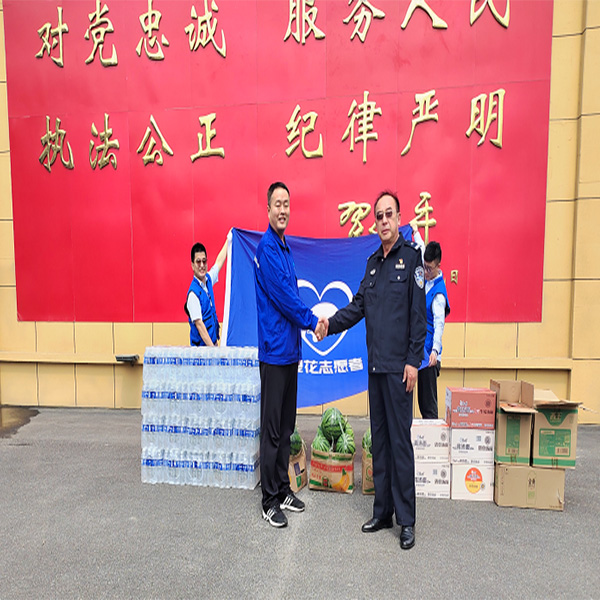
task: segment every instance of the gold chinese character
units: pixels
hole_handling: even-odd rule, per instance
[[[104,113],[104,131],[98,132],[94,122],[91,127],[92,135],[100,140],[101,144],[95,147],[95,142],[90,139],[89,148],[89,156],[90,166],[94,169],[98,166],[100,170],[110,163],[115,170],[117,167],[117,159],[112,149],[119,149],[119,140],[110,140],[113,132],[108,123],[109,115]],[[93,157],[94,149],[97,154]],[[102,152],[101,156],[99,157],[100,152]]]
[[[422,94],[415,94],[415,102],[419,105],[412,111],[415,116],[418,112],[418,116],[412,120],[412,124],[410,137],[408,143],[402,151],[401,156],[405,155],[411,149],[412,140],[416,125],[429,120],[438,121],[438,114],[430,114],[430,111],[438,107],[438,102],[436,99],[432,104],[431,100],[435,94],[435,90],[431,90]]]
[[[42,47],[34,57],[42,58],[46,51],[48,55],[59,67],[64,67],[63,58],[63,34],[68,33],[68,27],[66,23],[63,23],[63,7],[57,7],[58,15],[58,24],[54,29],[49,22],[45,23],[37,32],[42,42]],[[52,56],[52,51],[57,45],[59,49],[58,57]]]
[[[356,5],[354,7],[350,14],[342,21],[346,24],[348,24],[352,18],[356,24],[350,39],[352,40],[357,34],[360,40],[363,44],[370,27],[373,17],[380,19],[385,18],[385,13],[381,10],[375,7],[367,0],[356,0]],[[351,5],[355,0],[349,0],[348,5]]]
[[[145,166],[150,162],[163,166],[163,158],[160,150],[158,149],[154,150],[156,145],[156,141],[152,133],[150,126],[148,126],[142,141],[137,150],[137,154],[141,153],[148,140],[151,140],[143,157],[143,162]],[[149,121],[157,134],[161,142],[161,149],[171,156],[174,155],[173,151],[168,144],[157,124],[152,114]]]
[[[490,101],[487,113],[487,121],[484,123],[485,108],[487,95],[483,93],[478,96],[471,99],[471,123],[466,133],[469,138],[474,130],[482,137],[477,144],[479,147],[484,141],[490,126],[493,121],[497,121],[497,134],[496,138],[490,140],[491,143],[502,149],[503,123],[503,105],[505,89],[499,89],[489,94]]]
[[[85,63],[88,64],[93,61],[96,53],[98,51],[100,62],[104,67],[116,66],[118,62],[116,50],[113,43],[111,58],[104,58],[103,54],[105,38],[106,34],[115,32],[111,21],[105,16],[109,11],[108,6],[105,4],[101,9],[101,0],[96,0],[96,10],[88,15],[90,24],[84,36],[85,40],[89,40],[91,32],[93,43],[93,48]]]
[[[508,29],[510,17],[510,0],[506,0],[506,8],[504,16],[501,16],[495,7],[494,0],[471,0],[470,13],[470,24],[473,25],[476,20],[480,17],[487,5],[488,5],[496,21],[504,27]],[[478,1],[482,1],[480,6],[476,11],[475,6]]]
[[[451,283],[458,284],[458,277],[459,271],[456,269],[451,271]]]
[[[364,232],[364,227],[361,222],[371,212],[371,207],[369,203],[362,203],[358,204],[352,201],[349,202],[338,204],[338,210],[343,211],[340,217],[340,226],[343,227],[349,221],[353,224],[348,234],[348,237],[358,237]]]
[[[204,149],[202,146],[203,135],[200,133],[197,134],[198,138],[198,152],[190,156],[192,162],[202,157],[217,156],[224,158],[225,153],[223,148],[211,148],[211,140],[215,137],[216,132],[211,126],[216,118],[216,113],[211,113],[207,115],[199,117],[199,120],[201,127],[205,127],[206,131],[206,146]]]
[[[350,151],[353,152],[354,148],[354,142],[363,142],[363,163],[367,162],[366,154],[367,144],[367,140],[377,140],[378,136],[377,132],[373,132],[373,120],[375,115],[382,115],[382,108],[376,107],[376,103],[368,101],[369,92],[365,90],[363,96],[363,103],[359,105],[354,99],[347,116],[352,118],[345,132],[341,141],[345,141],[350,134]],[[354,124],[359,119],[358,132],[355,138],[354,131]],[[353,112],[358,108],[358,113]]]
[[[448,27],[447,23],[442,19],[430,8],[425,0],[411,0],[411,3],[408,9],[403,22],[400,28],[405,29],[415,10],[419,8],[426,12],[432,21],[433,28],[442,29],[447,29]]]
[[[301,143],[301,149],[305,158],[310,158],[323,157],[323,145],[322,134],[319,134],[319,142],[318,147],[314,150],[307,150],[305,144],[305,139],[306,135],[313,132],[315,127],[315,123],[318,115],[315,111],[310,111],[304,115],[300,115],[300,106],[296,105],[292,115],[286,126],[288,133],[287,139],[291,144],[286,150],[287,157],[290,156],[297,148]],[[300,132],[299,127],[301,120],[309,124],[304,126]]]
[[[67,169],[73,169],[74,165],[71,148],[69,142],[66,143],[68,154],[68,160],[64,155],[64,144],[66,131],[60,128],[61,122],[60,118],[55,118],[55,132],[50,131],[50,118],[47,114],[46,119],[46,133],[40,140],[44,148],[42,153],[39,158],[39,162],[50,172],[53,165],[58,155],[60,155],[61,161]]]
[[[430,214],[433,212],[433,208],[429,203],[431,196],[428,192],[421,192],[420,195],[421,200],[415,207],[414,211],[416,216],[414,220],[417,226],[422,227],[425,229],[424,241],[427,245],[429,241],[429,228],[434,227],[437,223],[436,218],[430,218]]]
[[[191,18],[197,21],[195,28],[192,22],[184,29],[188,36],[189,46],[191,51],[195,51],[201,46],[204,48],[210,41],[216,50],[222,57],[226,58],[226,45],[224,33],[221,29],[221,47],[217,46],[214,36],[218,24],[215,16],[213,19],[213,13],[208,7],[208,0],[204,0],[204,14],[199,17],[193,4],[191,10]],[[211,10],[218,13],[218,7],[215,0],[211,0]]]
[[[325,34],[316,25],[316,21],[318,9],[314,6],[315,0],[289,0],[289,18],[287,31],[284,37],[285,42],[291,34],[297,42],[304,45],[308,36],[312,32],[316,40],[325,38]],[[295,31],[292,31],[292,24],[295,24]]]
[[[136,52],[140,57],[142,46],[147,56],[152,60],[164,60],[164,53],[156,35],[153,35],[153,32],[158,31],[162,14],[152,8],[152,4],[153,0],[148,0],[148,11],[138,17],[144,33],[147,37],[141,37],[136,48]],[[162,33],[161,38],[162,45],[169,47],[169,43],[166,37]]]

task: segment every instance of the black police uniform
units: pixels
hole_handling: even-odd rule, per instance
[[[406,392],[406,382],[402,382],[405,364],[418,368],[422,361],[427,324],[424,285],[424,272],[420,251],[416,245],[406,241],[401,236],[384,259],[382,246],[368,258],[364,277],[352,302],[329,319],[329,334],[339,333],[351,327],[365,317],[368,355],[370,416],[372,436],[373,474],[375,493],[373,517],[388,520],[395,512],[398,525],[413,526],[415,522],[414,454],[410,434],[413,410],[413,394]]]

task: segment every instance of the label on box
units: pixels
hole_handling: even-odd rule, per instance
[[[304,443],[301,452],[294,456],[290,456],[289,462],[288,473],[291,488],[293,492],[297,492],[307,484],[306,459],[305,448],[304,450]]]
[[[417,497],[438,498],[450,498],[450,490],[451,468],[449,463],[445,463],[415,462],[415,489]]]
[[[494,476],[494,467],[485,465],[474,465],[452,464],[451,494],[451,498],[454,499],[480,501],[493,501]]]
[[[450,456],[452,464],[467,463],[481,465],[494,465],[494,448],[495,432],[491,430],[457,429],[451,429],[451,447]]]
[[[489,389],[475,388],[452,388],[448,387],[446,390],[446,422],[453,428],[494,429],[495,424],[496,394]]]
[[[431,462],[440,463],[449,461],[450,431],[448,425],[443,419],[430,420],[420,419],[413,419],[411,430],[411,439],[414,451],[415,462]]]
[[[571,430],[544,429],[540,429],[539,436],[539,452],[540,456],[558,457],[570,455],[571,439]]]
[[[354,489],[354,454],[343,454],[331,452],[323,452],[312,449],[311,455],[309,485],[309,489],[322,490],[345,493],[352,493]]]
[[[506,433],[505,444],[506,446],[505,451],[508,456],[518,456],[520,448],[521,426],[521,419],[520,415],[513,415],[509,414],[506,418]]]

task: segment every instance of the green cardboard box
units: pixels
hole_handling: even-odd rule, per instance
[[[496,438],[494,460],[498,463],[504,463],[526,465],[530,464],[532,427],[533,416],[536,411],[533,407],[534,403],[534,385],[523,381],[498,381],[490,380],[490,389],[496,392],[497,402],[496,425]]]
[[[579,403],[559,399],[547,390],[535,391],[534,406],[537,411],[534,416],[532,454],[531,465],[536,466],[556,468],[575,468],[576,458],[576,447]]]

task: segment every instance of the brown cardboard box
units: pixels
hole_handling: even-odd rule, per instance
[[[451,428],[459,428],[494,429],[495,423],[496,393],[490,390],[483,388],[460,388],[448,387],[446,390],[446,421]]]
[[[373,467],[372,454],[367,452],[363,447],[362,452],[362,490],[363,494],[375,494],[373,476]]]
[[[535,466],[547,467],[574,468],[576,461],[576,451],[578,412],[579,403],[558,399],[550,390],[535,390],[534,399],[534,407],[537,411],[534,416],[531,464]]]
[[[565,471],[561,469],[552,469],[513,465],[504,465],[498,464],[496,468],[496,475],[494,497],[495,503],[500,506],[556,510],[563,511],[564,505]]]
[[[290,456],[289,462],[288,473],[290,482],[290,486],[293,492],[297,492],[307,485],[306,455],[304,442],[303,442],[301,452],[294,456]]]
[[[501,463],[519,464],[528,465],[530,461],[531,449],[531,434],[533,415],[536,411],[533,407],[534,403],[534,385],[523,381],[502,380],[498,381],[490,380],[490,389],[496,392],[497,403],[496,422],[496,428],[495,461]]]
[[[534,404],[534,386],[526,381],[502,380],[497,380],[490,379],[490,389],[496,393],[496,399],[498,407],[509,405],[514,405],[533,408]]]
[[[346,493],[352,493],[354,489],[354,454],[344,454],[332,452],[323,452],[311,449],[310,473],[309,478],[309,489]]]

